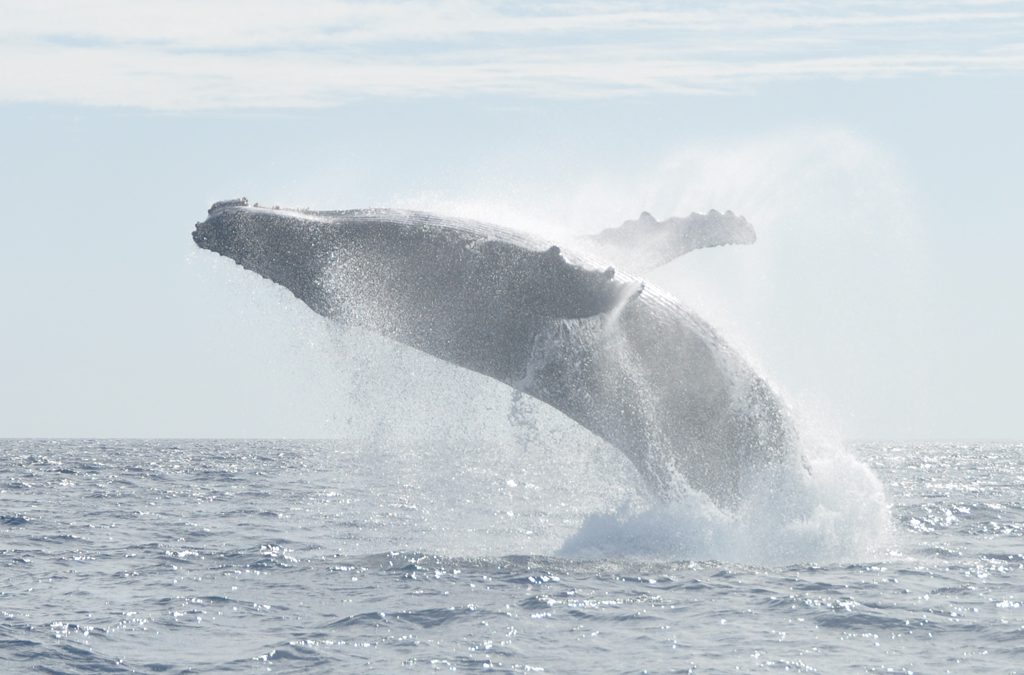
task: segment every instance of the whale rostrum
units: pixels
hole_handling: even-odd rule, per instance
[[[257,207],[240,198],[216,203],[192,234],[195,242],[288,289],[315,312],[347,326],[358,326],[458,366],[486,375],[546,403],[622,451],[638,469],[654,495],[667,499],[687,487],[702,491],[722,507],[738,503],[748,479],[794,452],[796,431],[786,407],[769,385],[704,321],[667,294],[628,271],[640,272],[699,247],[754,242],[753,227],[730,211],[658,221],[648,214],[578,243],[612,264],[497,226],[421,212],[387,209],[320,211]]]

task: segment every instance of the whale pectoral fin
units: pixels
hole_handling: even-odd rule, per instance
[[[557,254],[552,254],[553,248],[544,254],[553,257],[555,261],[536,277],[530,297],[533,310],[539,315],[554,319],[581,319],[606,315],[615,312],[640,295],[643,289],[643,282],[626,277],[616,278],[614,269],[610,267],[603,270],[595,269],[569,261]],[[572,292],[550,293],[552,288],[572,289]]]
[[[756,240],[756,234],[751,224],[744,218],[729,211],[723,213],[713,210],[705,214],[694,213],[684,218],[674,217],[659,222],[649,212],[644,212],[635,220],[627,221],[617,228],[610,228],[586,238],[585,242],[602,255],[631,271],[642,272],[651,270],[696,249],[733,244],[753,244]]]

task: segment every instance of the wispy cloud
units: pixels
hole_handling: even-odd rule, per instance
[[[122,105],[171,110],[329,106],[360,98],[444,96],[483,93],[550,98],[599,97],[662,93],[708,94],[745,90],[767,82],[798,78],[865,78],[981,72],[1024,72],[1024,5],[1020,2],[951,2],[924,0],[896,3],[850,0],[827,4],[793,1],[694,3],[597,1],[481,2],[462,0],[376,2],[259,0],[244,3],[219,0],[180,0],[175,2],[0,0],[0,101]]]

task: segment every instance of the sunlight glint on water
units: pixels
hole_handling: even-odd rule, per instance
[[[834,563],[814,561],[770,567],[645,554],[644,548],[664,553],[664,528],[636,517],[631,541],[642,554],[630,557],[624,545],[606,559],[579,559],[558,550],[574,538],[598,536],[593,514],[643,508],[642,497],[629,489],[629,468],[599,448],[581,448],[577,460],[520,463],[473,459],[441,447],[363,447],[327,442],[187,441],[4,441],[1,476],[0,645],[8,668],[156,672],[169,667],[244,672],[266,668],[279,671],[418,667],[564,671],[568,666],[580,670],[796,668],[883,667],[913,671],[1011,669],[1022,661],[1024,530],[1024,445],[868,445],[855,451],[878,472],[894,504],[891,548],[870,558]],[[577,482],[553,471],[577,471]]]

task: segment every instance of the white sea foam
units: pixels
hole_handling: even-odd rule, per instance
[[[882,486],[871,471],[844,448],[821,449],[805,456],[806,468],[786,464],[763,471],[735,511],[722,510],[703,494],[691,492],[670,503],[625,503],[613,512],[588,515],[579,530],[566,540],[560,551],[563,556],[589,558],[641,558],[714,560],[755,564],[782,564],[870,559],[883,549],[889,530],[888,508]]]
[[[384,503],[413,499],[429,511],[416,537],[400,545],[458,555],[556,554],[565,558],[616,559],[709,560],[765,565],[875,559],[884,555],[890,527],[885,493],[872,471],[837,440],[819,437],[814,425],[803,424],[803,447],[792,453],[791,460],[757,473],[734,510],[723,509],[699,492],[683,490],[673,502],[659,502],[645,492],[640,474],[623,455],[547,406],[484,377],[357,330],[337,341],[352,363],[344,421],[337,430],[363,449],[367,461],[396,476],[394,492],[377,495]]]

